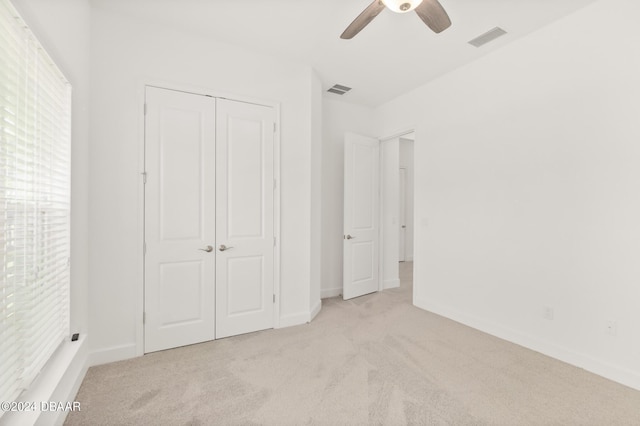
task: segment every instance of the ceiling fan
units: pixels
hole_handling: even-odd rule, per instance
[[[405,13],[414,10],[426,25],[437,34],[451,26],[451,22],[446,12],[438,0],[374,0],[346,29],[340,37],[343,39],[351,39],[357,34],[367,25],[386,7],[397,13]]]

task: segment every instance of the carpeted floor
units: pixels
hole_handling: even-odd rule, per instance
[[[411,263],[401,263],[402,287],[344,302],[340,298],[324,299],[322,311],[311,324],[244,335],[147,355],[141,358],[90,368],[77,397],[83,411],[70,413],[65,425],[348,425],[376,424],[391,425],[414,424],[443,425],[640,425],[640,392],[414,307],[411,303]]]

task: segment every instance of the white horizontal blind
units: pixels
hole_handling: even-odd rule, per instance
[[[12,401],[30,384],[69,333],[70,179],[70,137],[71,87],[20,17],[9,0],[0,0],[0,262],[1,273],[0,290],[0,401]]]

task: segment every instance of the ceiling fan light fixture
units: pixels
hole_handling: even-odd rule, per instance
[[[356,35],[364,28],[386,8],[398,13],[403,13],[415,11],[418,16],[431,30],[437,34],[443,31],[451,26],[451,21],[447,13],[438,0],[373,0],[371,4],[362,12],[351,23],[340,36],[341,39],[351,39]]]
[[[421,4],[423,0],[381,0],[384,5],[388,8],[394,12],[399,13],[405,13],[409,12],[413,10]]]

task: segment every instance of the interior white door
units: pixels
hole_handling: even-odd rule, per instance
[[[275,113],[274,108],[227,100],[217,99],[217,142],[216,185],[218,202],[216,212],[216,337],[220,338],[269,328],[273,328],[274,296],[274,151]]]
[[[380,198],[379,192],[380,158],[380,151],[379,140],[355,134],[347,133],[345,137],[344,213],[344,248],[343,271],[343,298],[346,300],[379,290],[379,220]]]
[[[144,329],[145,353],[214,339],[214,303],[215,251],[207,248],[215,244],[215,102],[214,98],[147,86],[146,93],[145,141],[145,168],[146,174],[145,197],[145,324]]]
[[[405,247],[406,235],[406,168],[400,168],[399,171],[399,261],[401,262],[405,261],[406,253]]]

